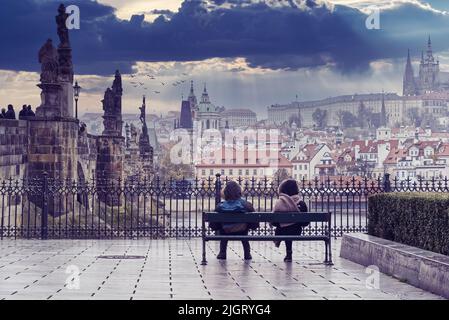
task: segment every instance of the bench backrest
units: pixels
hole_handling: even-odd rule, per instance
[[[292,212],[275,213],[267,212],[238,213],[226,213],[208,212],[204,212],[203,215],[204,220],[208,222],[235,223],[252,222],[261,222],[284,223],[316,222],[326,222],[330,221],[331,212],[308,212],[304,213]]]

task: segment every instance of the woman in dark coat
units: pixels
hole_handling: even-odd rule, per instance
[[[254,212],[254,209],[251,203],[242,198],[242,190],[239,184],[233,181],[229,181],[226,185],[223,192],[224,194],[224,200],[217,206],[215,211],[221,213],[228,213],[243,214],[249,212]],[[219,234],[224,235],[247,235],[249,230],[258,228],[259,224],[233,223],[210,223],[210,227]],[[216,259],[225,260],[226,258],[227,244],[228,240],[220,240],[220,251]],[[244,259],[249,260],[253,259],[250,253],[250,245],[248,241],[242,241],[244,252]]]
[[[297,182],[292,179],[287,179],[282,182],[279,187],[279,198],[275,203],[273,212],[307,212],[308,210],[306,203],[301,199]],[[284,224],[272,224],[276,227],[275,234],[278,235],[300,235],[303,227],[307,226],[309,224],[297,223],[288,223]],[[292,262],[292,241],[285,241],[286,249],[286,255],[284,259],[285,262]],[[280,241],[274,243],[278,248],[280,245]]]
[[[8,108],[5,114],[5,118],[8,119],[15,120],[16,118],[14,109],[12,105],[11,104],[6,108]]]

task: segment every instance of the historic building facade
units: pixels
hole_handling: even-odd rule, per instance
[[[289,124],[294,119],[300,118],[301,126],[311,128],[317,125],[314,119],[314,113],[318,110],[326,110],[326,126],[330,126],[337,127],[341,126],[340,119],[340,114],[344,112],[349,112],[356,117],[364,110],[373,114],[376,118],[376,123],[382,124],[384,121],[386,125],[392,125],[403,120],[405,109],[402,97],[392,93],[380,93],[376,94],[360,94],[339,96],[320,100],[299,102],[294,102],[290,104],[280,105],[272,105],[267,108],[268,118],[268,124],[276,126],[281,126],[285,124]]]
[[[253,127],[257,122],[257,116],[255,112],[249,109],[231,109],[221,112],[222,122],[225,128],[244,128]]]

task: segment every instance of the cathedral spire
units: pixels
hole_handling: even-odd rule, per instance
[[[207,89],[206,83],[204,83],[204,88],[203,93],[201,98],[201,102],[204,103],[210,103],[210,99],[208,94]]]
[[[406,66],[403,81],[403,95],[406,96],[412,96],[416,94],[416,89],[414,75],[413,67],[411,62],[410,51],[411,50],[408,50]]]
[[[386,127],[387,125],[388,120],[387,117],[385,101],[385,94],[383,89],[382,92],[382,97],[381,114],[381,121],[380,126],[382,127]]]
[[[190,93],[188,97],[188,100],[190,104],[190,106],[192,113],[192,118],[196,117],[195,116],[195,111],[197,107],[197,99],[194,92],[194,82],[195,81],[191,80]]]
[[[428,42],[427,55],[427,60],[428,64],[430,62],[434,62],[433,52],[432,48],[432,44],[431,39],[429,34]]]

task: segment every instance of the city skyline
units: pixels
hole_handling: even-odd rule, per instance
[[[441,1],[407,0],[376,1],[370,0],[192,0],[154,1],[132,0],[2,0],[0,15],[0,108],[0,145],[0,300],[68,300],[235,299],[236,303],[221,303],[221,308],[185,303],[168,311],[181,317],[248,316],[276,315],[276,300],[306,299],[322,300],[449,299],[449,44],[446,40],[449,21],[449,6]],[[242,242],[243,254],[236,247],[231,241]],[[240,301],[263,299],[258,305]]]
[[[432,36],[436,56],[440,59],[441,70],[449,70],[449,55],[446,43],[441,40],[444,35],[444,27],[449,19],[446,12],[447,5],[440,1],[387,1],[377,2],[381,9],[381,30],[363,30],[367,7],[373,1],[330,1],[334,6],[317,1],[315,6],[296,8],[281,2],[283,13],[303,15],[302,10],[308,10],[316,15],[316,10],[328,10],[330,15],[335,15],[344,26],[341,32],[356,36],[364,35],[359,59],[348,65],[342,56],[348,43],[341,39],[335,43],[336,51],[329,50],[329,61],[315,61],[316,52],[315,43],[303,41],[300,46],[287,46],[274,53],[285,65],[274,65],[272,59],[262,52],[253,58],[249,48],[221,55],[209,45],[199,49],[210,48],[209,52],[180,59],[184,52],[183,48],[168,48],[162,58],[154,52],[152,43],[148,44],[149,61],[144,61],[145,55],[138,53],[131,57],[125,53],[113,53],[116,43],[109,43],[111,59],[124,59],[120,62],[112,61],[107,72],[101,63],[95,69],[89,62],[98,60],[105,48],[92,45],[100,51],[87,61],[84,52],[75,52],[74,61],[76,65],[75,75],[83,89],[80,99],[80,113],[91,112],[101,112],[101,96],[104,88],[110,80],[115,66],[122,71],[124,85],[123,112],[136,112],[143,94],[147,94],[150,111],[157,114],[178,110],[181,97],[188,94],[188,81],[195,80],[198,91],[204,82],[208,83],[210,94],[214,104],[228,108],[249,108],[257,112],[260,118],[266,117],[266,108],[272,104],[293,102],[298,95],[299,100],[315,100],[334,96],[358,93],[395,92],[402,93],[402,80],[408,47],[415,62],[426,45],[427,35]],[[180,8],[181,1],[157,2],[127,1],[125,5],[113,0],[92,3],[87,7],[85,1],[74,1],[80,5],[81,17],[81,29],[71,31],[75,45],[83,44],[79,37],[91,33],[90,24],[94,17],[108,17],[114,21],[117,33],[124,33],[123,24],[142,24],[139,28],[147,31],[154,27],[154,20],[146,20],[147,16],[163,13],[169,24],[175,14],[193,19],[186,7]],[[22,50],[21,45],[3,53],[1,61],[9,61],[0,65],[0,107],[12,103],[17,107],[25,103],[38,106],[39,90],[35,85],[38,80],[34,55],[27,51],[10,60],[15,50]],[[406,11],[416,16],[433,17],[423,20],[423,27],[414,33],[406,32],[409,19],[401,16]],[[237,12],[244,12],[239,6],[224,10],[225,1],[202,14],[214,23],[214,12],[222,10],[231,16]],[[397,44],[385,48],[383,54],[374,53],[364,55],[364,46],[389,45],[396,38]],[[282,10],[265,1],[267,18],[278,24],[281,19],[274,14]],[[3,22],[15,25],[25,13],[11,7],[12,16]],[[314,39],[313,34],[304,36],[296,30],[286,29],[293,34],[285,35],[286,39]],[[112,32],[105,29],[97,34],[110,42],[116,39]],[[144,81],[147,90],[132,87],[131,81]],[[137,16],[131,17],[126,14],[145,14],[145,23]],[[252,21],[248,15],[248,26],[257,26],[257,21]],[[245,31],[257,41],[260,34]],[[170,85],[181,79],[186,81],[177,87]],[[195,35],[187,34],[191,41],[198,41]],[[47,17],[43,16],[29,23],[36,23]],[[148,74],[155,75],[157,80],[149,80]],[[298,50],[292,56],[287,53],[293,49]],[[230,36],[224,31],[223,40]],[[39,32],[38,41],[45,36]],[[119,19],[132,19],[131,23]],[[275,24],[277,31],[284,31]],[[39,10],[46,9],[43,3]],[[30,11],[37,9],[30,5]],[[168,85],[162,87],[161,81]],[[300,5],[306,2],[296,1]],[[155,36],[149,33],[150,39]],[[211,43],[206,37],[205,42]]]

